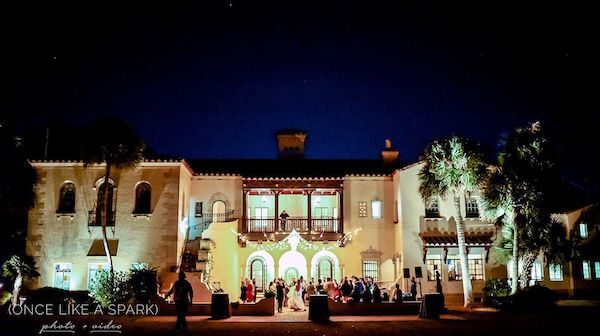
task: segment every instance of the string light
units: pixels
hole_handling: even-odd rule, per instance
[[[232,233],[236,235],[240,241],[244,243],[248,246],[260,250],[268,251],[279,250],[287,250],[292,247],[288,241],[292,233],[280,241],[271,240],[264,232],[265,241],[257,243],[248,240],[246,236],[231,229]],[[328,251],[336,248],[341,245],[345,245],[351,242],[353,238],[362,228],[358,228],[345,234],[334,244],[327,246],[322,246],[327,243],[317,244],[308,241],[299,235],[298,236],[299,240],[297,247],[304,250],[324,250]],[[323,238],[323,233],[320,233],[319,239]],[[269,243],[271,244],[264,244]]]

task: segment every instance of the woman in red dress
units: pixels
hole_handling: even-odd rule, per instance
[[[246,294],[246,302],[253,302],[254,300],[254,287],[251,280],[247,280],[247,282],[246,289],[247,287]]]

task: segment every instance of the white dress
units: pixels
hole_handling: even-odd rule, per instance
[[[304,285],[303,283],[300,283],[300,286],[295,286],[294,289],[293,294],[294,292],[293,304],[289,306],[291,307],[289,308],[300,310],[306,310],[306,307],[302,296]]]

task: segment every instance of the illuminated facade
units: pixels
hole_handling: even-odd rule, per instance
[[[260,291],[275,277],[333,278],[339,280],[346,276],[371,276],[386,289],[398,283],[407,291],[409,277],[421,275],[421,292],[427,293],[435,290],[434,272],[439,269],[448,303],[462,303],[462,287],[455,232],[453,201],[440,199],[423,202],[418,192],[420,163],[400,165],[397,153],[388,141],[380,160],[304,160],[304,142],[307,135],[300,131],[287,131],[278,135],[280,160],[223,160],[183,161],[145,161],[135,169],[113,172],[110,183],[109,244],[116,270],[125,270],[142,264],[158,268],[163,290],[170,286],[178,266],[189,271],[189,278],[197,290],[196,301],[208,300],[206,285],[220,286],[234,298],[239,296],[240,281],[244,278],[256,279]],[[28,252],[36,258],[42,274],[36,286],[52,286],[84,291],[97,271],[107,267],[95,208],[104,170],[102,165],[85,168],[78,162],[33,162],[41,177],[38,187],[39,202],[30,213]],[[494,263],[489,255],[494,225],[479,220],[478,198],[461,200],[466,224],[469,261],[475,297],[481,297],[485,279],[492,277],[506,278],[506,267]]]

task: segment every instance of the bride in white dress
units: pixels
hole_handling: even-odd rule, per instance
[[[302,275],[296,282],[296,284],[293,288],[293,292],[291,289],[290,293],[293,293],[293,297],[291,303],[289,307],[297,311],[305,311],[306,309],[303,298],[303,292],[305,284],[304,283]]]
[[[294,278],[292,278],[292,283],[286,288],[288,288],[287,299],[288,297],[287,304],[288,308],[293,309],[294,309],[295,305],[294,300],[295,302],[295,295],[296,279]]]

